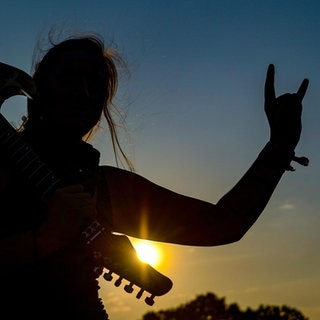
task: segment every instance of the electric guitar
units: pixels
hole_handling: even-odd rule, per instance
[[[128,237],[124,235],[113,234],[110,229],[102,224],[98,220],[94,220],[82,233],[82,237],[81,241],[92,250],[92,254],[99,263],[96,269],[101,269],[101,265],[109,271],[103,274],[103,278],[108,281],[114,280],[114,274],[118,276],[113,285],[118,287],[122,284],[122,280],[127,280],[128,282],[124,287],[125,292],[132,293],[135,285],[139,288],[135,298],[140,299],[145,291],[150,295],[145,298],[145,302],[149,305],[153,305],[155,296],[160,296],[166,294],[172,287],[172,281],[149,265],[139,260],[137,254]],[[52,171],[40,158],[34,151],[21,137],[0,112],[0,145],[4,147],[12,162],[16,167],[26,178],[40,196],[45,197],[64,184],[62,180],[58,177]],[[0,62],[0,108],[5,100],[15,95],[24,95],[31,99],[35,98],[37,94],[37,89],[31,76],[19,69]],[[101,242],[103,245],[101,249]]]

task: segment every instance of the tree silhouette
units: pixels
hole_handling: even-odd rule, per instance
[[[180,307],[165,310],[161,310],[157,312],[148,312],[143,316],[143,320],[309,320],[299,311],[286,305],[280,306],[270,306],[260,305],[256,310],[249,308],[243,311],[239,307],[235,302],[227,306],[224,298],[219,298],[213,293],[210,292],[205,295],[198,295],[195,300],[179,306]]]

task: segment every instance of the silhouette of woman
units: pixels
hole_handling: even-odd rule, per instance
[[[276,97],[274,86],[274,66],[269,64],[265,85],[265,110],[270,128],[270,139],[251,166],[233,188],[214,204],[177,193],[154,183],[135,173],[117,138],[117,125],[112,116],[112,103],[117,87],[117,57],[114,52],[105,48],[102,39],[96,36],[70,37],[52,46],[38,63],[33,76],[38,92],[34,99],[28,99],[28,114],[18,134],[64,183],[45,196],[39,196],[30,182],[16,167],[9,150],[1,141],[2,155],[0,161],[0,192],[1,214],[0,233],[1,281],[2,290],[1,309],[11,319],[31,318],[36,319],[108,319],[107,314],[99,298],[97,278],[101,275],[101,269],[94,268],[98,262],[80,240],[84,230],[92,221],[99,220],[106,230],[134,237],[142,237],[152,240],[194,246],[215,246],[239,241],[262,213],[284,172],[291,169],[290,162],[296,159],[294,150],[300,138],[302,102],[308,86],[308,79],[303,80],[297,92]],[[116,158],[126,162],[129,169],[99,164],[100,153],[88,142],[102,117],[107,120]],[[141,224],[148,233],[141,234]]]

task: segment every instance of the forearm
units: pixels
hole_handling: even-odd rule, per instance
[[[281,178],[286,170],[290,170],[290,163],[294,155],[293,150],[286,150],[280,147],[268,143],[261,152],[256,160],[236,185],[224,196],[218,201],[217,206],[229,214],[234,218],[234,229],[238,231],[234,234],[235,240],[240,239],[256,221],[265,208]]]

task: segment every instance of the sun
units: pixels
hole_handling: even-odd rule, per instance
[[[156,245],[151,242],[147,241],[140,241],[133,244],[137,252],[138,257],[141,261],[149,264],[154,267],[160,264],[161,260],[161,254],[160,250]]]

